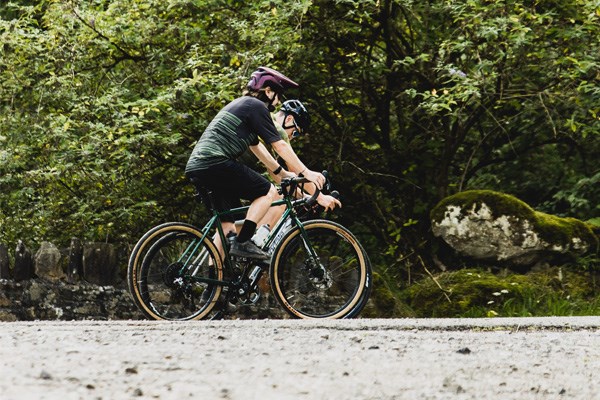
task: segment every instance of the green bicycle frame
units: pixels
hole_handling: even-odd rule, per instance
[[[201,230],[202,234],[201,238],[192,242],[178,260],[182,265],[179,273],[183,275],[184,271],[191,265],[195,265],[202,257],[201,253],[194,257],[198,249],[205,239],[216,225],[216,229],[223,245],[225,266],[226,270],[233,270],[232,260],[228,255],[228,250],[225,244],[227,240],[221,224],[221,217],[241,213],[246,213],[250,206],[244,206],[228,210],[222,211],[213,210],[213,215]],[[285,221],[291,217],[293,225],[300,228],[303,244],[313,260],[318,261],[318,257],[308,240],[307,235],[302,223],[295,212],[295,208],[304,204],[308,201],[304,198],[293,201],[289,196],[284,196],[284,198],[273,202],[270,207],[285,205],[286,209],[271,232],[269,234],[263,247],[269,247],[283,228]],[[232,282],[213,279],[205,277],[196,277],[193,273],[189,276],[193,281],[228,286],[234,285]]]

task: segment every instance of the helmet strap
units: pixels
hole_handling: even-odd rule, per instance
[[[276,94],[271,98],[269,98],[266,94],[265,90],[261,89],[257,97],[258,99],[266,103],[269,112],[274,112],[276,107],[272,104],[275,100]]]
[[[283,129],[287,129],[295,127],[293,123],[291,125],[287,126],[285,124],[288,116],[291,115],[293,116],[294,115],[286,112],[284,112],[284,117],[283,121],[281,125]],[[283,111],[282,109],[281,111]]]
[[[294,128],[294,130],[292,133],[292,137],[296,137],[300,136],[300,133],[297,128],[296,130],[296,126],[293,122],[291,125],[288,126],[284,125],[288,115],[289,116],[290,115],[295,118],[295,117],[293,114],[289,113],[284,113],[284,119],[281,126],[285,131],[285,129]]]

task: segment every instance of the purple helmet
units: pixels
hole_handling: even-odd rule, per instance
[[[273,69],[266,67],[259,67],[256,71],[252,73],[250,81],[248,83],[247,88],[254,91],[257,91],[268,86],[275,92],[280,93],[289,88],[297,88],[299,85],[281,73]]]

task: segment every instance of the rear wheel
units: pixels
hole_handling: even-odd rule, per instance
[[[333,319],[354,317],[361,311],[368,299],[371,269],[362,247],[353,235],[343,226],[327,220],[313,220],[303,223],[304,236],[299,228],[294,228],[284,236],[274,253],[271,271],[271,285],[277,299],[291,316],[299,318],[326,318]]]
[[[222,262],[214,245],[207,236],[202,240],[202,233],[193,226],[180,223],[168,223],[159,226],[146,233],[135,247],[130,258],[128,268],[128,280],[129,288],[135,303],[145,316],[154,319],[185,320],[206,318],[212,311],[223,287],[219,282],[223,279]]]

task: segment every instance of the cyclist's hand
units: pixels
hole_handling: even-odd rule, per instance
[[[283,169],[278,175],[278,176],[281,180],[284,179],[289,178],[293,178],[297,176],[295,173]]]
[[[281,183],[283,179],[296,177],[296,174],[295,174],[284,169],[283,169],[276,175],[270,171],[270,176],[274,179],[277,184]]]
[[[325,212],[326,211],[334,210],[336,206],[337,207],[342,207],[342,205],[340,201],[332,196],[328,195],[324,195],[322,194],[317,197],[317,201],[319,205],[325,208]]]
[[[314,183],[320,191],[322,189],[326,181],[326,179],[323,174],[307,169],[307,170],[303,172],[304,177],[308,180]]]

